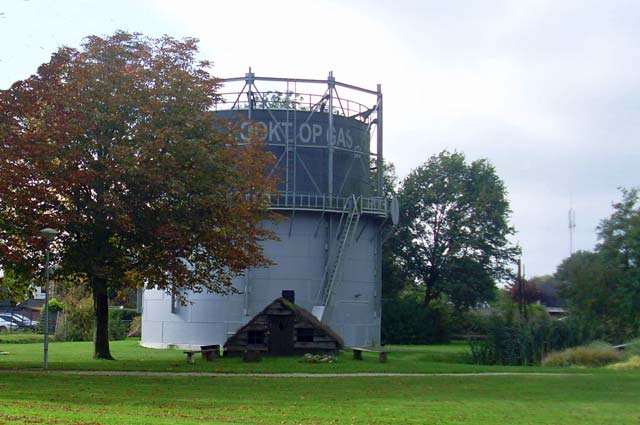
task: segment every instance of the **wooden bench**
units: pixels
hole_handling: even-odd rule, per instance
[[[202,358],[208,361],[213,361],[219,357],[219,353],[220,345],[207,345],[205,346],[201,346],[201,350],[185,350],[184,352],[187,356],[187,363],[191,364],[195,363],[193,356],[198,353],[202,353]]]
[[[378,353],[378,359],[380,363],[386,363],[387,359],[387,351],[381,350],[369,349],[357,347],[352,347],[351,349],[353,352],[353,359],[356,360],[363,360],[362,357],[362,352]]]
[[[245,350],[242,355],[242,361],[245,362],[258,362],[262,361],[262,354],[260,351],[254,350]]]

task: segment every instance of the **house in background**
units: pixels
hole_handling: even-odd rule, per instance
[[[551,278],[536,283],[540,298],[540,303],[551,317],[557,318],[562,317],[566,314],[566,302],[560,295],[560,291],[564,283],[562,281]]]

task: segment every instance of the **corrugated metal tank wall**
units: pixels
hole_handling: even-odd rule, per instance
[[[315,105],[302,106],[290,104],[281,109],[266,107],[269,98],[251,91],[254,75],[248,74],[242,91],[228,94],[233,106],[217,112],[219,118],[234,120],[246,131],[250,121],[261,127],[266,149],[272,152],[276,160],[273,172],[280,178],[280,196],[272,198],[272,207],[289,218],[277,224],[269,223],[264,225],[274,229],[280,240],[264,242],[265,255],[277,264],[271,267],[251,270],[233,282],[241,294],[225,295],[205,293],[187,293],[191,305],[172,307],[171,296],[157,290],[145,290],[143,297],[142,345],[152,347],[191,347],[210,344],[223,344],[228,337],[287,289],[295,290],[296,303],[311,311],[318,304],[326,305],[321,319],[341,336],[347,346],[367,346],[380,343],[380,228],[386,215],[386,204],[382,198],[372,198],[370,132],[373,121],[367,118],[373,110],[360,109],[356,112],[335,106],[333,113],[329,115],[328,90]],[[344,253],[338,259],[339,266],[334,285],[328,285],[323,279],[327,262],[336,258],[341,219],[349,219],[348,199],[368,198],[358,213],[357,228],[351,231]],[[321,301],[320,290],[329,287],[330,302]],[[289,103],[290,93],[286,91],[284,101],[275,104]],[[241,100],[254,107],[243,109]],[[378,91],[377,103],[380,108],[381,97]],[[335,84],[330,75],[329,87]],[[239,142],[247,136],[242,133]]]
[[[326,215],[317,233],[319,214],[298,212],[294,217],[292,226],[289,219],[271,226],[279,236],[280,241],[269,241],[264,244],[265,254],[277,264],[270,267],[250,270],[246,276],[237,278],[233,285],[243,293],[224,296],[210,293],[188,294],[188,299],[194,303],[184,306],[178,306],[171,314],[171,296],[159,290],[144,290],[143,307],[142,346],[164,348],[173,346],[183,348],[211,344],[223,344],[229,336],[287,289],[295,289],[296,303],[311,311],[316,302],[324,271],[328,241]],[[378,256],[375,249],[379,223],[363,216],[358,227],[362,233],[347,246],[332,305],[326,312],[324,321],[343,338],[347,346],[366,346],[380,342],[380,307],[378,281],[375,275]]]

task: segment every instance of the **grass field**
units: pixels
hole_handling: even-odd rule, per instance
[[[238,358],[225,358],[215,362],[204,362],[196,355],[196,364],[192,365],[186,363],[186,357],[182,350],[159,350],[140,347],[137,340],[130,339],[122,341],[111,341],[111,349],[116,361],[97,361],[92,359],[92,342],[52,343],[49,347],[49,370],[115,370],[138,371],[205,372],[230,372],[283,373],[288,372],[321,373],[393,372],[402,373],[462,373],[516,371],[526,372],[545,371],[557,372],[558,368],[544,368],[489,366],[480,366],[469,363],[469,346],[464,342],[442,345],[410,347],[406,346],[386,346],[390,352],[388,362],[383,364],[377,362],[377,355],[365,352],[363,362],[351,360],[351,352],[343,352],[336,363],[328,364],[309,364],[300,362],[298,357],[280,358],[264,358],[260,363],[244,363]],[[0,357],[0,369],[42,369],[43,344],[16,344],[0,343],[0,352],[9,353]],[[581,373],[575,369],[571,371]]]
[[[95,424],[163,424],[186,423],[249,424],[588,424],[637,424],[640,420],[640,375],[613,373],[588,375],[538,376],[459,376],[348,378],[189,377],[145,377],[35,375],[12,373],[0,373],[0,423]]]
[[[120,376],[66,375],[55,372],[42,372],[42,343],[0,343],[0,362],[0,403],[0,424],[173,424],[177,423],[256,424],[580,424],[640,424],[640,372],[621,372],[604,369],[584,369],[491,367],[460,363],[468,360],[468,347],[464,342],[448,345],[411,347],[392,345],[388,363],[380,365],[374,355],[365,355],[364,361],[353,361],[349,353],[343,353],[335,364],[308,364],[299,362],[297,358],[265,358],[261,363],[243,363],[238,359],[223,359],[213,362],[205,362],[198,358],[195,365],[188,365],[181,350],[145,350],[134,340],[112,342],[112,350],[118,361],[95,361],[91,359],[92,343],[51,343],[50,368],[60,370],[90,370],[250,372],[269,373],[280,372],[335,373],[360,372],[479,372],[475,375],[453,376],[312,377],[304,378],[251,377],[239,375],[207,377],[189,375],[173,376]],[[487,376],[481,372],[572,372],[568,374]]]
[[[0,344],[11,344],[34,343],[43,343],[45,337],[41,334],[37,334],[32,332],[4,332],[0,334]]]

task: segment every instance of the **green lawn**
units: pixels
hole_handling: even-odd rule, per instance
[[[0,333],[0,344],[33,343],[42,343],[44,340],[44,336],[41,334],[37,334],[33,332],[25,332],[22,331],[18,332],[4,332]]]
[[[117,361],[97,361],[92,359],[92,342],[51,343],[49,347],[49,368],[53,370],[111,370],[188,372],[193,371],[279,373],[292,372],[315,373],[384,372],[415,373],[456,373],[513,371],[532,372],[547,371],[558,372],[558,368],[546,368],[487,366],[469,364],[469,349],[466,343],[442,345],[410,347],[406,346],[389,346],[388,362],[383,364],[377,362],[377,354],[365,353],[363,361],[353,361],[350,352],[343,352],[334,364],[309,364],[300,362],[300,357],[278,358],[265,358],[260,363],[244,363],[238,358],[225,358],[212,362],[206,362],[196,355],[196,365],[187,364],[185,355],[182,350],[159,350],[140,347],[137,340],[130,339],[123,341],[111,341],[112,353]],[[43,344],[14,344],[0,343],[0,352],[7,352],[7,355],[0,355],[0,369],[42,369]],[[572,368],[571,372],[581,373],[582,370]]]
[[[18,373],[0,373],[0,423],[95,424],[173,424],[178,423],[257,424],[553,424],[569,425],[636,424],[640,421],[640,373],[551,376],[458,376],[348,378],[190,377],[150,377],[37,375]]]
[[[332,377],[290,378],[234,376],[119,376],[65,375],[54,372],[42,373],[42,343],[0,343],[0,353],[0,378],[0,423],[87,424],[171,424],[179,423],[254,424],[556,424],[640,424],[640,371],[624,372],[605,369],[573,369],[526,367],[489,367],[456,362],[468,361],[468,345],[463,342],[446,345],[422,346],[390,346],[389,363],[379,364],[375,355],[365,353],[363,362],[353,360],[350,353],[343,353],[335,364],[302,364],[298,358],[265,358],[261,363],[243,363],[237,358],[206,362],[198,357],[195,365],[188,365],[181,350],[153,350],[140,347],[137,340],[111,342],[116,361],[96,361],[91,358],[92,343],[51,343],[50,348],[50,368],[54,370],[91,370],[253,372],[270,373],[279,372],[334,373],[359,372],[571,372],[552,375],[490,375],[387,377]]]

